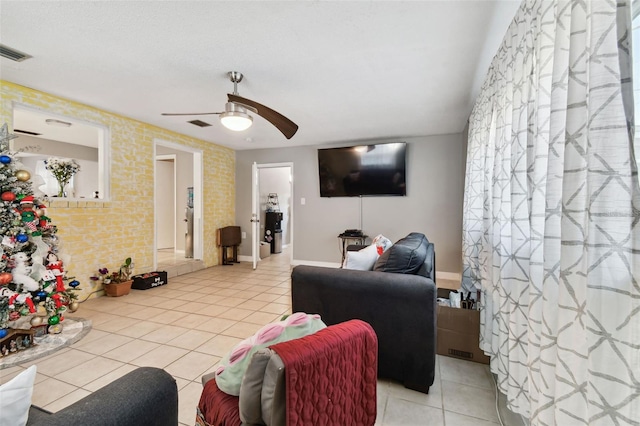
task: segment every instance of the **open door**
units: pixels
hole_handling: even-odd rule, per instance
[[[259,205],[258,196],[259,192],[258,183],[258,167],[256,161],[252,165],[252,215],[251,219],[252,245],[252,263],[254,271],[257,267],[259,256],[259,229],[260,231],[259,222]]]

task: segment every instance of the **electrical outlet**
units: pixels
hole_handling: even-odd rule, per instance
[[[243,232],[241,233],[242,239],[246,239],[247,235],[246,232]]]
[[[301,205],[305,205],[306,203],[306,199],[303,197],[300,199]]]

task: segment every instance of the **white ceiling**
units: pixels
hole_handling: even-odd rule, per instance
[[[295,1],[1,1],[0,6],[0,42],[34,57],[21,63],[0,59],[0,78],[63,97],[238,150],[413,137],[462,132],[489,64],[520,2],[516,1]],[[254,124],[247,132],[232,132],[221,126],[216,115],[196,117],[163,117],[161,112],[202,112],[221,111],[233,86],[225,74],[235,69],[246,76],[239,86],[239,95],[269,106],[300,125],[298,133],[290,141],[263,119],[254,115]],[[203,129],[185,122],[197,118],[213,124]]]
[[[99,148],[100,133],[100,129],[85,122],[77,120],[69,120],[60,116],[54,115],[29,108],[27,109],[16,107],[13,112],[13,126],[14,134],[18,136],[22,136],[21,130],[25,130],[36,133],[36,135],[29,135],[38,138],[59,141],[95,148]],[[72,125],[69,127],[63,127],[47,124],[47,119],[52,119],[66,122]]]

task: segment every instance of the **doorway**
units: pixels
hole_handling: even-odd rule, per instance
[[[258,220],[254,235],[257,243],[253,245],[254,268],[259,260],[265,260],[270,257],[271,264],[276,257],[290,264],[293,257],[293,163],[272,163],[268,164],[255,164],[255,170],[256,176],[251,180],[254,184],[253,193],[255,197],[254,212]],[[277,224],[274,232],[274,216]]]
[[[205,268],[202,260],[203,252],[202,209],[202,152],[197,150],[157,139],[154,143],[155,224],[154,245],[154,262],[157,270],[165,270],[170,277],[184,274]],[[187,224],[187,217],[191,220]]]
[[[176,169],[175,165],[176,161],[176,154],[156,155],[155,165],[156,169],[155,189],[156,199],[155,204],[155,209],[157,217],[157,250],[165,252],[173,251],[177,250],[176,219]]]

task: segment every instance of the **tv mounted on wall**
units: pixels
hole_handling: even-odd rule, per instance
[[[320,197],[382,196],[406,196],[406,142],[401,142],[336,148],[318,149]]]

